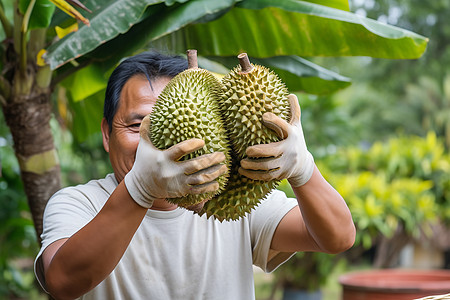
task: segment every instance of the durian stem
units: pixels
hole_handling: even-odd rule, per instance
[[[188,66],[189,69],[196,68],[198,68],[197,51],[198,50],[192,49],[186,51],[187,54]]]
[[[253,68],[253,67],[249,60],[247,53],[242,53],[238,55],[239,62],[241,66],[241,73],[250,73]]]

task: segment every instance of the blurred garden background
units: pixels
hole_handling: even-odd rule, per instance
[[[47,299],[34,279],[33,262],[38,250],[39,215],[49,196],[60,187],[83,183],[111,172],[107,155],[103,149],[100,128],[104,91],[109,74],[122,57],[149,49],[182,54],[189,48],[198,49],[200,66],[221,75],[237,63],[236,54],[246,51],[252,61],[274,69],[298,97],[302,110],[302,122],[307,144],[323,174],[347,201],[357,228],[357,239],[353,248],[340,255],[300,253],[270,275],[255,269],[256,299],[281,299],[285,288],[313,291],[321,290],[323,300],[340,299],[339,275],[355,270],[389,268],[450,269],[450,61],[450,3],[446,0],[423,1],[413,0],[290,1],[286,0],[200,1],[81,1],[91,12],[77,8],[83,16],[69,15],[56,7],[50,0],[2,0],[0,8],[1,69],[0,82],[0,175],[0,299]],[[279,188],[292,196],[289,186],[283,181]]]

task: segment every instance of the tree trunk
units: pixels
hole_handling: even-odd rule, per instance
[[[49,122],[51,117],[50,88],[42,89],[35,86],[29,94],[24,94],[14,95],[5,103],[3,103],[3,111],[6,122],[10,129],[13,138],[15,153],[18,160],[21,172],[21,176],[24,186],[39,242],[42,231],[42,219],[45,206],[49,198],[61,187],[59,162],[57,156],[52,134]]]
[[[382,236],[377,246],[374,263],[374,268],[391,268],[396,266],[398,262],[399,256],[401,251],[411,240],[410,236],[406,233],[403,225],[399,225],[393,236],[389,238]]]

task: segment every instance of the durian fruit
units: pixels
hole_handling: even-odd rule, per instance
[[[288,91],[285,85],[274,72],[263,66],[250,64],[247,54],[243,53],[238,56],[240,64],[222,79],[224,91],[220,100],[220,106],[231,145],[232,164],[228,183],[224,191],[207,202],[200,213],[209,216],[213,216],[221,221],[226,220],[236,220],[248,213],[259,204],[260,200],[265,198],[271,190],[277,187],[279,181],[256,181],[241,175],[237,171],[240,165],[240,160],[246,157],[245,151],[247,147],[257,144],[264,144],[279,141],[279,137],[262,123],[262,115],[266,112],[272,112],[288,122],[290,118],[290,111],[288,97]]]
[[[288,98],[289,93],[287,88],[275,72],[263,66],[251,64],[246,53],[241,53],[238,57],[241,64],[236,67],[226,76],[222,80],[224,91],[221,101],[221,110],[227,126],[228,133],[232,141],[232,147],[239,159],[246,158],[245,151],[247,147],[258,144],[265,144],[279,141],[278,136],[270,129],[265,126],[262,122],[262,115],[266,112],[271,112],[289,122],[290,116],[290,110]]]
[[[193,138],[199,138],[205,140],[205,146],[201,149],[183,157],[181,160],[187,160],[204,154],[221,151],[225,153],[227,165],[230,161],[230,150],[225,129],[218,105],[218,99],[222,92],[221,82],[207,70],[198,68],[196,50],[187,50],[189,68],[172,78],[161,93],[150,115],[151,123],[149,133],[151,142],[159,149],[166,149],[182,141]],[[201,203],[211,198],[216,194],[223,190],[228,179],[228,173],[220,176],[217,180],[219,184],[219,190],[215,192],[210,192],[197,195],[189,195],[177,198],[166,199],[179,206],[196,210],[201,209]]]

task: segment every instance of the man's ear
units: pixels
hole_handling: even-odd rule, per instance
[[[109,153],[109,141],[110,135],[109,137],[110,131],[108,123],[105,118],[103,118],[101,124],[101,128],[103,139],[103,144],[105,151]]]

